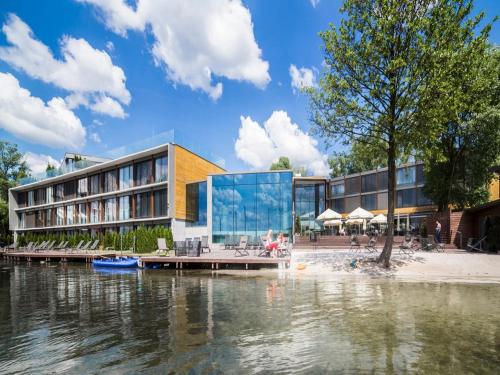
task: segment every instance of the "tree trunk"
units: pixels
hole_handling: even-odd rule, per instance
[[[394,232],[394,212],[395,206],[396,184],[396,153],[394,140],[389,140],[388,155],[388,203],[387,226],[387,235],[385,244],[382,252],[378,260],[379,263],[383,263],[384,267],[389,268],[390,266],[390,260],[392,252]]]

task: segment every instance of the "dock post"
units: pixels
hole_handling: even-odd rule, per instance
[[[211,266],[212,271],[214,268],[214,264],[212,261]]]
[[[183,263],[181,261],[180,263],[180,269],[184,268],[183,267]]]
[[[246,270],[248,270],[248,263],[246,263]]]
[[[176,262],[176,269],[178,269],[178,262]]]

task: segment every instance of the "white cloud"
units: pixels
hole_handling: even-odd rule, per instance
[[[0,47],[0,59],[21,70],[32,77],[54,85],[72,93],[68,102],[71,108],[77,105],[83,105],[92,109],[104,96],[114,98],[117,106],[121,106],[116,100],[126,105],[130,104],[131,96],[125,85],[126,78],[122,69],[114,65],[109,55],[104,51],[94,49],[85,39],[77,39],[66,36],[61,39],[61,48],[62,60],[56,59],[48,47],[35,38],[30,27],[14,14],[10,14],[2,28],[7,40],[12,45]],[[74,96],[81,99],[77,101],[72,100]]]
[[[115,48],[113,43],[112,41],[108,41],[106,44],[106,49],[111,52],[114,51],[114,47]]]
[[[311,5],[315,8],[320,2],[320,0],[310,0]]]
[[[97,143],[101,143],[101,139],[98,133],[94,132],[89,134],[89,137],[93,142]]]
[[[50,164],[57,168],[60,166],[60,162],[49,155],[32,153],[33,152],[28,152],[24,154],[23,159],[27,164],[33,174],[40,174],[46,171],[47,164]]]
[[[314,87],[316,84],[316,76],[314,71],[315,70],[303,67],[298,69],[294,64],[291,64],[289,70],[290,75],[291,79],[291,85],[294,93],[295,93],[306,87]]]
[[[96,100],[90,107],[94,112],[110,116],[112,117],[124,119],[127,115],[120,104],[115,100],[107,96],[102,96]]]
[[[62,98],[54,97],[46,103],[38,97],[31,96],[29,91],[21,87],[18,80],[12,74],[0,72],[0,127],[22,139],[34,143],[61,148],[72,148],[79,149],[84,145],[86,132],[79,119],[67,106],[66,102]]]
[[[316,175],[325,176],[329,174],[329,170],[327,162],[327,156],[322,154],[318,149],[316,140],[300,129],[298,125],[292,122],[286,111],[274,111],[267,121],[266,119],[263,127],[249,117],[240,117],[241,125],[238,138],[235,143],[235,150],[237,157],[255,169],[266,169],[281,156],[285,156],[289,158],[293,167],[304,167]]]
[[[152,33],[154,41],[152,51],[155,63],[165,69],[168,78],[174,82],[188,85],[191,89],[205,91],[215,101],[222,95],[223,87],[222,82],[214,82],[217,76],[233,80],[250,82],[260,88],[265,88],[270,80],[268,62],[262,59],[260,49],[255,40],[250,11],[238,0],[207,0],[196,2],[181,0],[164,1],[158,0],[138,0],[136,10],[129,6],[122,0],[77,0],[96,6],[107,27],[122,36],[126,36],[128,30],[142,31],[147,30]]]

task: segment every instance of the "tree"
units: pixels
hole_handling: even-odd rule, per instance
[[[376,151],[387,155],[388,177],[388,234],[379,261],[389,268],[393,244],[396,173],[396,162],[398,158],[416,148],[426,141],[435,139],[439,133],[445,113],[438,109],[445,101],[431,101],[432,97],[446,91],[446,82],[438,71],[449,63],[441,57],[455,52],[464,58],[469,46],[475,41],[474,31],[482,16],[468,20],[472,5],[470,0],[345,0],[341,9],[347,17],[342,19],[338,28],[332,25],[327,31],[319,33],[324,45],[324,71],[318,88],[309,88],[312,121],[320,136],[365,144]],[[481,46],[487,38],[487,29],[479,37],[482,42],[473,45]],[[429,121],[429,116],[421,114],[425,111],[429,111],[434,121]],[[432,83],[430,77],[443,79]]]
[[[353,143],[349,152],[334,152],[328,161],[331,171],[331,176],[332,178],[379,168],[386,167],[387,163],[386,156],[377,151],[373,152],[371,148],[364,144],[355,142]]]
[[[8,201],[8,188],[15,186],[19,179],[28,176],[29,169],[26,163],[23,159],[23,154],[19,152],[16,144],[4,141],[0,141],[0,196],[4,201]]]
[[[272,164],[270,168],[270,170],[288,170],[292,169],[292,167],[290,163],[289,158],[284,156],[281,156],[277,162]]]
[[[461,209],[487,202],[489,198],[488,187],[494,175],[488,169],[497,163],[500,152],[500,51],[496,49],[490,49],[478,62],[476,58],[476,66],[468,70],[461,69],[463,79],[457,80],[450,79],[449,82],[454,84],[454,92],[462,93],[462,99],[454,107],[449,117],[450,121],[445,125],[444,130],[437,141],[426,145],[427,156],[425,157],[426,183],[424,189],[425,194],[438,205],[440,211],[447,209],[449,205]]]

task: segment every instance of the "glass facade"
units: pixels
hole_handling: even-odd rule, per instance
[[[396,182],[398,186],[401,185],[414,184],[416,181],[416,168],[413,166],[410,167],[402,168],[397,169],[396,176]]]
[[[282,232],[291,236],[292,232],[292,172],[272,172],[266,173],[231,174],[212,176],[212,228],[213,242],[222,243],[225,235],[244,235],[253,236],[264,235],[270,228],[275,233]]]
[[[150,216],[150,193],[148,192],[143,192],[145,193],[140,193],[135,195],[135,205],[136,203],[135,212],[135,218],[145,218]]]
[[[99,175],[94,175],[90,177],[90,182],[89,186],[90,190],[90,195],[99,194],[100,190],[100,183],[99,185],[100,180]]]
[[[167,156],[163,156],[155,159],[155,182],[162,182],[167,181],[167,172],[168,168],[167,163],[168,161]]]
[[[34,195],[34,191],[32,190],[33,191],[28,191],[27,207],[28,206],[33,206],[35,203]]]
[[[167,216],[168,206],[167,198],[168,199],[167,193],[167,189],[164,189],[160,190],[154,191],[154,216],[157,217]]]
[[[334,197],[339,196],[343,196],[344,194],[344,184],[343,182],[339,184],[338,183],[331,186],[331,196]]]
[[[106,222],[115,221],[116,221],[116,198],[109,198],[104,201],[105,211],[104,219]]]
[[[83,224],[87,223],[87,210],[86,203],[83,203],[78,205],[78,214],[77,221],[78,219],[78,224]]]
[[[48,186],[46,189],[46,203],[49,204],[54,202],[53,192],[53,188],[52,186]]]
[[[88,180],[86,177],[78,180],[77,193],[78,197],[84,197],[88,195]]]
[[[130,219],[131,215],[131,196],[123,196],[119,198],[119,220],[126,220]]]
[[[304,232],[310,230],[318,230],[322,229],[322,222],[316,220],[316,217],[325,211],[325,184],[322,182],[306,182],[300,181],[295,184],[295,214],[298,222],[300,222],[301,232]]]
[[[127,189],[133,187],[132,174],[132,167],[133,166],[130,165],[120,168],[119,173],[119,188],[122,190]]]
[[[66,225],[70,225],[74,224],[74,206],[72,205],[68,205],[70,206],[66,206]]]
[[[116,170],[111,170],[113,171],[109,171],[104,174],[104,192],[112,192],[117,190],[117,179]]]
[[[100,221],[99,216],[99,202],[97,201],[94,201],[90,202],[90,223],[97,223]]]
[[[188,222],[187,223],[188,226],[207,226],[207,182],[199,182],[197,183],[186,184],[186,210]]]
[[[56,225],[59,226],[64,225],[64,207],[62,206],[56,208]]]
[[[138,186],[145,185],[152,182],[152,160],[148,160],[137,164],[135,166],[135,186]]]

